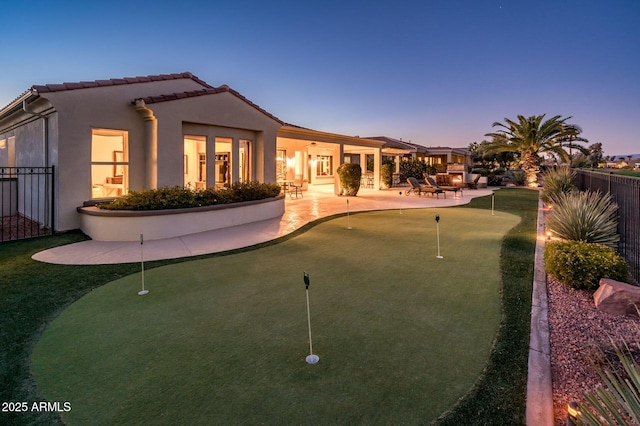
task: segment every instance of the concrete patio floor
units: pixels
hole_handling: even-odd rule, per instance
[[[408,186],[382,190],[361,189],[356,197],[335,196],[330,188],[317,187],[305,192],[303,197],[293,198],[287,195],[285,202],[285,213],[279,218],[234,227],[178,237],[144,242],[144,260],[149,261],[185,257],[213,253],[250,246],[272,240],[288,234],[315,220],[337,214],[347,212],[347,201],[351,212],[378,210],[426,208],[443,207],[467,204],[473,198],[490,195],[494,189],[464,190],[462,195],[448,192],[445,197],[405,195]],[[140,262],[141,250],[139,242],[108,242],[88,240],[39,252],[34,255],[32,259],[48,263],[84,265],[91,264],[107,264]]]

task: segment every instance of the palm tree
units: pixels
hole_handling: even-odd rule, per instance
[[[537,187],[537,177],[540,171],[540,154],[546,153],[558,158],[561,162],[570,162],[570,156],[564,147],[575,148],[584,153],[589,153],[584,147],[573,144],[577,142],[589,142],[578,135],[583,131],[577,126],[565,122],[573,117],[561,118],[560,114],[543,122],[546,114],[545,115],[525,117],[519,114],[516,122],[505,117],[505,124],[498,122],[493,123],[493,127],[502,127],[498,132],[485,134],[493,139],[487,146],[488,153],[511,152],[519,154],[526,176],[527,186]]]

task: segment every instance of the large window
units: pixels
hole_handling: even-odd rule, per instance
[[[317,160],[316,165],[316,176],[333,176],[333,157],[324,155],[318,155],[316,159]]]
[[[202,136],[185,136],[183,140],[184,150],[184,186],[196,189],[202,189],[206,188],[206,171],[207,167],[206,154],[206,138]]]
[[[229,187],[231,184],[231,164],[232,138],[220,138],[216,137],[215,142],[215,184],[216,188]]]
[[[0,140],[0,167],[16,167],[15,158],[15,137],[12,136],[7,139]]]
[[[92,131],[91,152],[91,172],[92,198],[117,197],[128,193],[128,136],[126,131],[102,129],[95,129]]]

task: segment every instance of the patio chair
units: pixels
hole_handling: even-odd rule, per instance
[[[421,185],[415,177],[408,177],[407,181],[410,187],[410,189],[404,192],[407,196],[411,193],[418,194],[420,197],[422,193],[434,195],[435,194],[437,198],[439,198],[439,194],[443,194],[446,199],[446,195],[442,189],[428,187],[424,185]]]
[[[480,174],[477,174],[475,178],[474,178],[472,182],[468,182],[466,186],[470,189],[478,189],[478,182],[481,176]]]
[[[289,194],[292,199],[294,193],[296,197],[297,198],[299,193],[302,198],[303,196],[302,191],[303,183],[303,179],[302,175],[295,175],[293,181],[289,183]]]
[[[462,197],[462,188],[458,186],[452,185],[438,185],[438,183],[431,177],[428,174],[424,173],[423,176],[426,184],[428,188],[429,187],[443,190],[444,191],[449,191],[454,192],[454,196],[456,195],[459,190]]]

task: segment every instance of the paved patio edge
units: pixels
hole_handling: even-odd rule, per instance
[[[533,283],[530,340],[528,367],[526,414],[526,424],[530,426],[553,426],[554,420],[549,332],[547,284],[543,255],[545,240],[545,227],[542,201],[539,199],[538,208],[537,231],[537,240],[535,254],[534,279]]]

